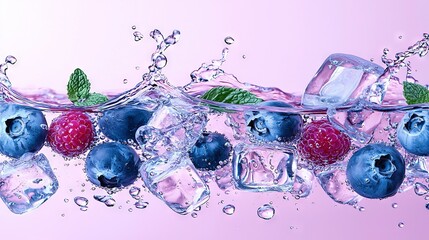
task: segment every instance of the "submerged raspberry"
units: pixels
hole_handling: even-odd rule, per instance
[[[318,120],[312,122],[305,126],[302,136],[297,145],[298,150],[302,158],[311,162],[317,165],[326,165],[334,163],[342,159],[347,153],[350,150],[351,142],[350,138],[345,134],[334,128],[330,122],[326,120]]]
[[[90,118],[85,114],[81,112],[72,111],[61,115],[53,120],[48,131],[48,141],[51,147],[54,151],[63,155],[67,157],[73,157],[78,155],[86,151],[94,138],[94,129]]]

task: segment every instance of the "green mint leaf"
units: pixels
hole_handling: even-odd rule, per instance
[[[206,92],[201,98],[206,100],[210,100],[213,101],[234,104],[253,104],[258,103],[264,101],[252,93],[242,89],[225,87],[215,87]]]
[[[98,93],[90,93],[87,98],[82,101],[75,102],[73,103],[77,106],[90,106],[100,104],[108,101],[108,99],[105,95]]]
[[[211,89],[201,96],[202,99],[219,102],[233,104],[253,104],[258,103],[264,101],[252,93],[242,89],[225,87],[216,87]],[[209,107],[220,112],[232,112],[229,110],[227,110],[221,107],[208,104]]]
[[[418,84],[408,82],[404,81],[403,84],[403,93],[406,100],[407,104],[412,104],[429,103],[429,90],[425,87]]]
[[[83,100],[81,99],[86,99],[89,95],[90,87],[90,83],[86,75],[81,69],[78,68],[77,67],[71,75],[69,81],[67,85],[67,93],[70,100],[74,103]]]

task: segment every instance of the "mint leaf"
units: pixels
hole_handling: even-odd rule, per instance
[[[425,87],[418,84],[408,82],[404,81],[403,84],[403,93],[406,100],[407,104],[412,104],[429,103],[429,90]]]
[[[86,99],[82,101],[74,102],[74,105],[79,106],[90,106],[100,104],[108,101],[108,99],[105,95],[97,93],[91,93],[93,94],[89,94],[89,95]]]
[[[83,99],[86,99],[89,95],[90,87],[90,83],[86,75],[81,69],[78,68],[77,67],[71,75],[69,81],[67,85],[67,93],[70,100],[74,103]]]
[[[207,100],[208,100],[225,103],[236,104],[253,104],[258,103],[264,101],[252,93],[242,89],[225,87],[215,87],[206,92],[201,98]]]

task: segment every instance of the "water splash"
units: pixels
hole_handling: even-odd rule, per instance
[[[384,72],[373,85],[369,88],[364,96],[369,101],[377,104],[381,104],[383,100],[387,89],[391,81],[399,81],[400,78],[396,76],[401,68],[406,68],[407,72],[405,78],[406,81],[411,81],[415,82],[414,77],[410,74],[412,73],[411,69],[410,62],[406,62],[407,59],[413,56],[417,55],[421,57],[426,56],[429,50],[429,34],[425,33],[423,35],[423,39],[418,41],[413,45],[409,47],[406,51],[396,53],[394,60],[387,57],[390,51],[386,47],[383,51],[383,54],[381,58],[382,62],[387,66]]]
[[[153,53],[151,57],[152,63],[148,68],[151,73],[159,72],[159,71],[167,65],[167,58],[164,54],[165,51],[171,46],[177,43],[180,37],[180,31],[176,30],[174,30],[172,34],[165,38],[164,37],[161,32],[157,29],[156,29],[151,32],[150,33],[150,37],[154,39],[156,41],[157,45],[156,51]]]

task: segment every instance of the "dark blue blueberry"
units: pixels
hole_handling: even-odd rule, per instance
[[[247,129],[256,139],[264,141],[273,141],[288,142],[296,139],[299,135],[302,129],[303,122],[301,116],[298,114],[283,112],[255,111],[245,113],[245,118],[247,126]],[[266,101],[258,104],[258,105],[263,106],[269,106],[287,108],[291,108],[292,106],[284,102],[280,101]]]
[[[194,146],[190,149],[190,158],[197,169],[202,170],[217,170],[218,166],[222,166],[226,164],[229,157],[232,149],[231,145],[228,140],[225,136],[219,133],[215,132],[204,132],[196,142]]]
[[[360,195],[367,198],[376,199],[380,199],[395,195],[403,181],[405,176],[405,163],[403,158],[399,152],[395,148],[381,144],[370,144],[360,149],[353,154],[348,163],[346,172],[347,178],[352,188]]]
[[[416,155],[423,156],[429,156],[429,112],[426,110],[419,110],[417,111],[407,112],[401,121],[398,127],[397,131],[397,135],[398,139],[401,144],[407,151]]]
[[[47,134],[47,123],[42,111],[33,108],[14,104],[0,103],[0,152],[5,155],[10,157],[17,158],[21,157],[24,153],[31,152],[37,152],[43,147]]]
[[[130,139],[135,140],[135,134],[137,130],[140,126],[146,125],[153,113],[135,106],[126,106],[118,108],[109,110],[104,112],[102,117],[98,121],[100,129],[104,135],[113,140],[118,141],[126,141]]]
[[[140,164],[140,160],[136,152],[131,147],[115,142],[99,144],[90,151],[86,159],[85,168],[88,179],[95,185],[107,188],[118,188],[130,185],[135,181],[138,175]]]

